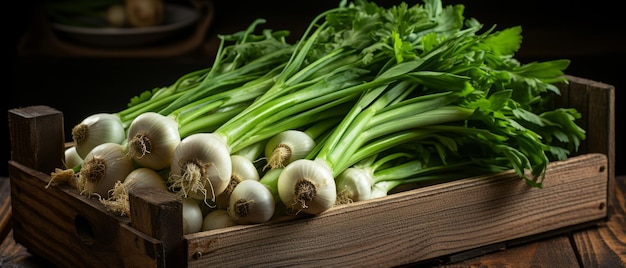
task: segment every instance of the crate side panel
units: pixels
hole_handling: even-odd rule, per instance
[[[202,267],[213,263],[226,263],[233,266],[259,265],[264,266],[301,266],[336,265],[356,268],[366,262],[375,266],[394,266],[422,261],[463,251],[603,218],[606,214],[606,156],[599,154],[576,156],[569,160],[550,164],[543,189],[531,188],[513,172],[505,172],[494,176],[471,178],[399,193],[383,198],[340,206],[315,217],[303,217],[290,221],[271,222],[252,226],[238,226],[187,236],[189,267]]]
[[[37,177],[45,175],[34,173],[26,167],[20,165],[15,162],[10,162],[11,196],[13,208],[13,224],[15,240],[29,249],[57,264],[68,267],[83,264],[88,264],[98,267],[105,266],[102,262],[94,257],[90,244],[91,238],[80,235],[87,235],[94,230],[87,229],[89,222],[86,217],[81,217],[79,211],[84,211],[90,209],[82,207],[80,203],[72,201],[72,197],[56,189],[45,189],[46,184]],[[77,228],[76,221],[83,227]]]
[[[9,165],[11,190],[11,197],[13,208],[13,234],[16,241],[37,254],[62,267],[81,267],[87,265],[91,267],[122,267],[124,263],[140,263],[154,263],[154,256],[159,253],[160,242],[138,233],[130,231],[121,227],[129,224],[127,219],[116,217],[105,211],[101,203],[96,199],[88,198],[79,194],[76,190],[62,186],[55,186],[45,188],[50,177],[14,161],[10,161]]]

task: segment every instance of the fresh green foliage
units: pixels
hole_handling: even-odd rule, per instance
[[[220,35],[220,46],[212,67],[187,74],[170,86],[149,90],[130,100],[128,108],[117,113],[125,124],[144,112],[153,111],[176,118],[182,138],[198,132],[210,132],[224,140],[225,152],[235,153],[259,144],[286,130],[303,130],[323,126],[315,135],[317,144],[304,160],[323,164],[336,179],[351,168],[369,166],[371,175],[375,177],[367,187],[385,194],[398,185],[412,183],[427,184],[512,169],[531,186],[540,188],[550,161],[563,160],[575,152],[585,137],[585,131],[576,124],[581,115],[573,108],[553,108],[550,101],[559,95],[558,83],[567,83],[564,73],[570,62],[564,59],[541,62],[520,63],[514,56],[522,44],[522,28],[518,26],[500,30],[495,27],[486,28],[476,19],[465,19],[463,5],[444,6],[440,0],[427,0],[411,6],[403,3],[386,9],[366,0],[341,1],[337,7],[321,13],[309,25],[301,39],[292,45],[285,42],[288,32],[264,30],[255,34],[265,20],[257,19],[246,30],[229,35]],[[263,181],[279,202],[277,186],[283,184],[282,168],[277,171],[259,171],[268,175]]]

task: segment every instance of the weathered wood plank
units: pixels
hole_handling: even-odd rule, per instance
[[[10,267],[33,268],[46,268],[55,267],[55,265],[49,261],[37,255],[32,254],[23,246],[15,241],[12,237],[12,232],[10,231],[7,237],[0,244],[0,265],[3,267]]]
[[[129,194],[131,226],[141,232],[162,241],[165,246],[163,252],[159,252],[160,256],[156,258],[159,262],[158,267],[185,267],[185,251],[183,242],[182,207],[182,202],[175,194],[161,189],[147,188],[132,189]]]
[[[581,260],[583,267],[626,267],[626,177],[619,177],[615,182],[614,192],[610,214],[610,220],[605,223],[603,228],[591,229],[573,234],[573,240]]]
[[[4,178],[0,177],[0,237],[0,241],[3,241],[10,232],[12,227],[11,224],[11,217],[12,211],[11,213],[10,191],[10,183],[4,183],[4,181],[8,181],[8,178]]]
[[[11,201],[13,208],[13,233],[15,241],[23,245],[31,251],[62,267],[123,267],[126,262],[147,264],[154,263],[155,252],[162,248],[159,241],[135,230],[126,228],[130,221],[126,218],[118,217],[108,212],[98,200],[81,195],[76,190],[64,185],[55,186],[46,188],[50,176],[20,164],[10,160],[9,165],[11,192]]]
[[[611,85],[583,78],[571,76],[567,76],[569,84],[562,88],[563,96],[558,102],[559,107],[569,107],[577,109],[582,115],[582,118],[576,122],[586,131],[586,139],[582,142],[578,154],[591,153],[602,153],[607,155],[608,163],[608,172],[609,184],[607,190],[610,196],[613,192],[613,182],[615,179],[615,87]]]
[[[574,250],[571,246],[568,237],[563,235],[557,237],[549,238],[532,243],[507,248],[502,250],[478,257],[451,264],[436,265],[436,267],[442,268],[465,267],[568,267],[572,268],[579,267]]]
[[[505,172],[488,178],[484,177],[470,178],[395,194],[387,197],[338,207],[315,217],[306,217],[251,226],[238,226],[186,236],[189,253],[189,267],[200,267],[215,263],[227,263],[234,266],[258,265],[276,266],[338,265],[343,267],[360,266],[365,262],[374,266],[393,266],[416,262],[577,224],[603,218],[606,214],[606,156],[601,154],[590,154],[572,158],[566,161],[551,163],[543,189],[530,188],[514,172]]]

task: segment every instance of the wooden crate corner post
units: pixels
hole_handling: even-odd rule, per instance
[[[8,117],[11,145],[11,159],[34,169],[48,174],[57,168],[63,167],[64,151],[64,125],[62,112],[47,106],[32,106],[28,107],[12,109],[8,111]]]
[[[174,194],[165,190],[153,188],[141,188],[130,190],[129,195],[131,226],[141,232],[149,236],[160,240],[163,244],[163,254],[159,259],[163,262],[158,264],[168,267],[187,267],[183,240],[182,203],[180,199]]]
[[[607,155],[608,164],[607,168],[608,182],[607,192],[609,201],[614,193],[615,173],[615,98],[615,87],[612,85],[584,78],[567,75],[568,83],[559,85],[561,92],[561,98],[557,99],[556,107],[568,107],[575,108],[582,116],[576,123],[586,131],[586,138],[582,141],[577,154],[599,153]],[[607,218],[610,216],[607,212]]]

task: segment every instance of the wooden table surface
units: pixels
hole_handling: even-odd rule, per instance
[[[514,246],[506,248],[485,248],[480,251],[473,251],[473,256],[467,259],[468,255],[458,254],[452,257],[446,264],[434,263],[427,263],[419,265],[411,265],[407,267],[555,267],[599,267],[613,268],[626,267],[626,176],[617,176],[611,205],[609,221],[603,221],[596,225],[563,233],[559,233],[539,240],[533,240]],[[11,207],[10,202],[10,183],[8,178],[0,177],[0,238],[3,242],[0,246],[0,267],[54,267],[54,265],[39,257],[32,255],[28,250],[13,240],[10,224]]]

